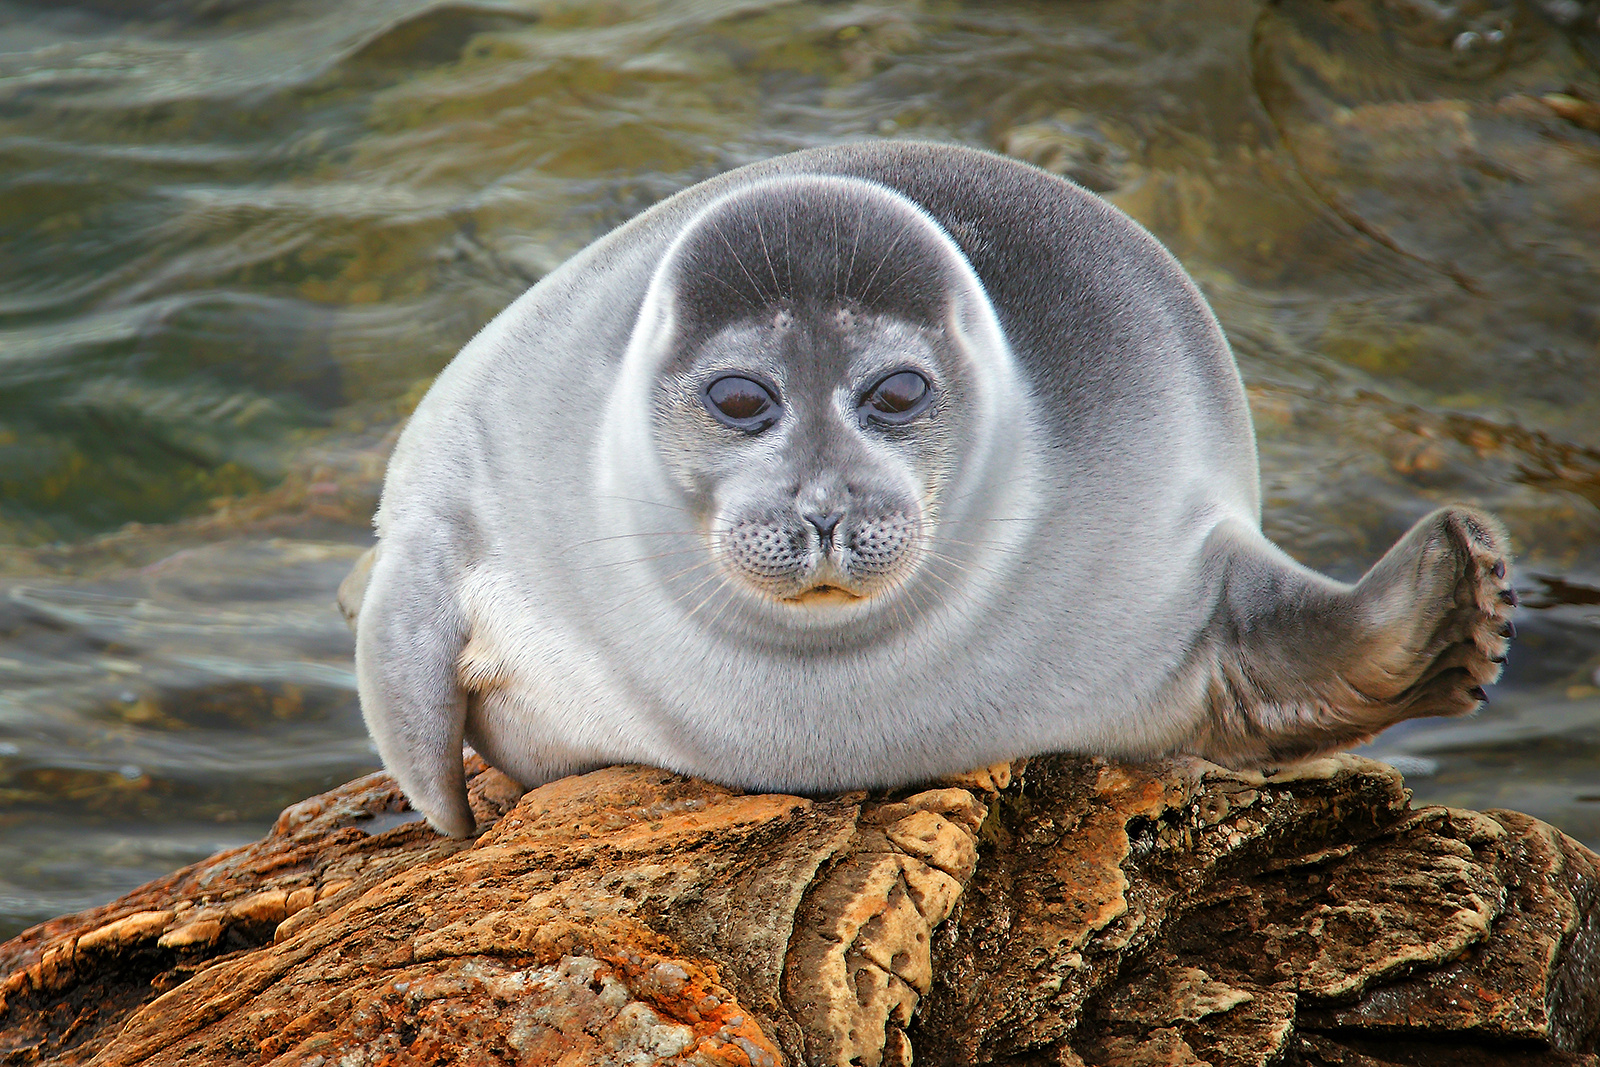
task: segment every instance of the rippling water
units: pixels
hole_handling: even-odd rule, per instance
[[[1353,578],[1425,510],[1459,498],[1502,514],[1520,547],[1521,635],[1491,706],[1474,720],[1412,723],[1379,739],[1422,798],[1531,811],[1595,846],[1600,835],[1600,3],[1408,0],[960,3],[314,0],[0,0],[0,934],[93,903],[219,848],[256,838],[284,804],[375,766],[353,692],[349,639],[330,599],[363,544],[392,431],[455,349],[512,297],[590,239],[664,196],[723,169],[799,147],[867,137],[920,137],[999,149],[1090,185],[1149,226],[1194,273],[1216,306],[1243,366],[1260,435],[1269,534],[1307,563]]]

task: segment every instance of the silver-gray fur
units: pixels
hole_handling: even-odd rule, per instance
[[[462,739],[525,786],[608,763],[640,761],[746,788],[806,792],[910,783],[1041,751],[1068,750],[1132,757],[1188,752],[1233,765],[1282,762],[1355,743],[1406,717],[1471,711],[1503,661],[1511,606],[1506,537],[1492,517],[1461,507],[1428,515],[1354,587],[1307,571],[1262,537],[1253,431],[1236,365],[1213,315],[1178,263],[1139,225],[1079,187],[993,154],[927,144],[887,143],[812,150],[736,170],[670,198],[587,248],[506,309],[443,371],[400,438],[385,485],[370,581],[340,591],[356,621],[362,710],[386,765],[436,828],[460,836],[475,828],[462,785]],[[770,426],[742,430],[714,412],[707,385],[734,374],[778,401]],[[930,387],[914,418],[878,417],[862,399],[899,369]]]

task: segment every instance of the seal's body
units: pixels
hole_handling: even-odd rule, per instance
[[[458,758],[463,739],[525,786],[602,764],[638,761],[747,788],[803,792],[903,784],[1042,751],[1068,750],[1138,757],[1186,751],[1231,764],[1281,761],[1354,743],[1407,716],[1468,712],[1498,673],[1510,605],[1504,534],[1488,516],[1458,507],[1428,516],[1353,588],[1304,570],[1263,538],[1253,435],[1239,374],[1215,318],[1176,261],[1136,223],[1080,188],[1002,157],[939,145],[869,144],[805,152],[734,171],[669,199],[589,247],[502,312],[440,375],[400,439],[385,485],[371,574],[356,624],[362,709],[387,767],[437,828],[458,835],[473,829]]]

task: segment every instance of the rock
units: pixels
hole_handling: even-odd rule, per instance
[[[474,842],[442,839],[417,820],[387,776],[373,775],[289,808],[262,842],[214,857],[92,911],[43,923],[0,948],[0,1054],[5,1064],[687,1064],[732,1066],[944,1064],[1171,1065],[1600,1064],[1600,860],[1550,827],[1518,814],[1412,807],[1398,774],[1384,765],[1345,755],[1258,776],[1185,760],[1138,766],[1063,756],[992,769],[928,788],[816,798],[743,794],[645,767],[611,767],[526,793],[472,757],[469,788],[482,833]]]

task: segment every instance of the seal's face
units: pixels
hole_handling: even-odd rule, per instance
[[[1026,404],[995,309],[959,248],[920,208],[885,188],[848,178],[805,177],[749,185],[704,207],[666,250],[645,294],[606,409],[597,451],[598,552],[612,552],[602,596],[649,607],[641,624],[683,635],[709,629],[757,645],[822,650],[861,646],[911,628],[984,590],[970,584],[974,573],[993,579],[1023,523],[988,524],[1014,486],[1026,487],[1016,445]]]
[[[722,571],[749,595],[792,609],[850,606],[905,586],[924,558],[960,423],[961,369],[942,328],[829,300],[784,303],[731,323],[680,357],[661,379],[655,430],[664,464],[699,516],[707,545]]]

